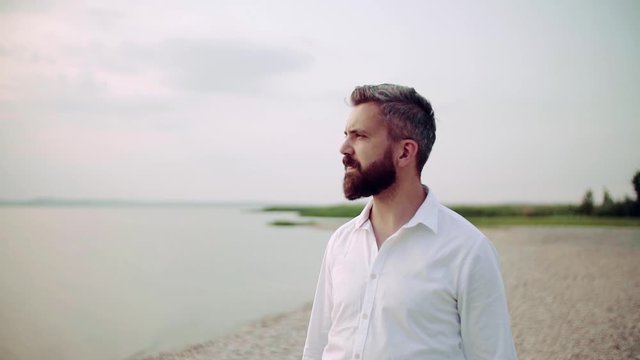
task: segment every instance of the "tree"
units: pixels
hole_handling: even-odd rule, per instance
[[[601,207],[605,208],[610,207],[614,205],[614,202],[610,195],[608,190],[605,187],[603,190],[603,198],[602,202]]]
[[[593,214],[597,216],[626,216],[626,208],[624,202],[614,202],[609,192],[605,187],[603,190],[603,197],[602,202],[600,206],[594,209]]]
[[[640,203],[640,171],[638,171],[633,178],[632,181],[633,186],[636,193],[636,202],[639,203]]]
[[[593,193],[591,189],[588,189],[584,196],[582,201],[577,210],[578,213],[587,215],[591,215],[593,212],[594,208]]]

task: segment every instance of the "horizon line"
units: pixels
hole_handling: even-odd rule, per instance
[[[295,206],[327,206],[347,204],[355,204],[362,203],[362,201],[355,201],[349,202],[345,201],[341,203],[322,204],[315,202],[269,201],[245,200],[198,200],[176,199],[138,199],[116,198],[75,198],[53,197],[44,196],[25,199],[12,199],[0,198],[0,206],[94,206],[98,207],[102,206],[106,207],[110,206],[115,207],[159,207],[166,206],[203,207],[226,206],[284,206],[288,205]],[[517,206],[537,206],[570,205],[580,205],[576,202],[544,202],[536,203],[525,201],[504,201],[500,202],[458,203],[447,204],[447,206],[502,206],[506,205]]]

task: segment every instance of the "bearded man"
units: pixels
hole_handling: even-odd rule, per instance
[[[322,263],[303,355],[303,360],[366,359],[517,359],[512,338],[506,299],[496,252],[492,244],[480,231],[458,214],[440,204],[432,191],[421,183],[420,177],[435,140],[435,121],[431,104],[412,88],[388,84],[358,87],[350,94],[353,108],[346,125],[345,140],[340,149],[345,169],[343,188],[346,198],[350,200],[372,196],[362,213],[336,230],[328,243]]]

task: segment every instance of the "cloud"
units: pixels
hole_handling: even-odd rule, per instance
[[[37,12],[46,11],[52,8],[53,4],[52,0],[2,0],[0,3],[0,13],[30,12]]]
[[[43,112],[60,114],[64,113],[133,114],[165,112],[172,107],[184,105],[184,97],[194,97],[193,91],[202,95],[255,93],[265,88],[274,77],[306,68],[311,64],[310,56],[288,49],[239,41],[183,38],[166,40],[153,43],[138,43],[128,42],[115,44],[93,41],[80,45],[61,47],[54,52],[35,53],[18,45],[0,47],[0,53],[14,57],[8,65],[21,70],[10,77],[0,89],[0,104],[5,111],[0,111],[0,118],[38,118]]]
[[[0,90],[9,94],[12,90],[21,95],[13,98],[0,99],[0,120],[7,119],[35,120],[39,119],[43,121],[62,114],[69,115],[76,114],[83,118],[90,113],[93,119],[111,115],[124,116],[129,116],[164,112],[170,110],[170,104],[164,99],[142,94],[138,96],[117,96],[112,93],[108,83],[97,77],[95,73],[85,72],[75,75],[61,74],[57,76],[35,75],[28,77],[22,77],[20,83],[9,86],[0,86]]]
[[[129,46],[130,54],[144,64],[158,67],[161,71],[165,71],[168,79],[172,84],[180,88],[193,91],[210,93],[223,92],[237,92],[254,91],[260,88],[270,77],[306,68],[310,65],[311,60],[309,56],[288,49],[271,47],[243,42],[223,40],[197,39],[173,39],[163,41],[154,47],[134,46]]]
[[[79,62],[81,67],[88,71],[114,73],[123,76],[141,76],[160,80],[169,91],[183,90],[202,93],[251,93],[261,90],[275,77],[310,68],[312,56],[295,50],[241,41],[181,38],[164,40],[156,43],[140,43],[126,42],[115,45],[95,41],[81,45],[67,46],[65,56]]]
[[[124,12],[117,10],[100,7],[91,7],[86,10],[86,14],[88,18],[92,23],[96,29],[100,29],[103,31],[106,29],[112,29],[118,24],[125,19],[126,15]]]

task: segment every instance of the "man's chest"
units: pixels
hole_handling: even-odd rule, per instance
[[[376,246],[374,239],[361,236],[354,239],[350,247],[336,257],[331,268],[333,310],[334,320],[344,320],[375,316],[379,319],[410,317],[418,322],[427,321],[436,314],[452,314],[457,313],[456,277],[457,273],[455,255],[436,246],[438,244],[416,236],[404,236],[387,240],[379,252],[370,246]]]

